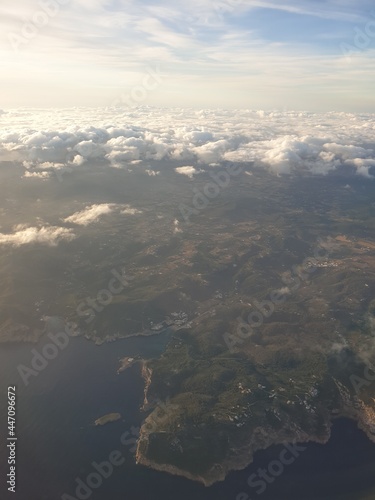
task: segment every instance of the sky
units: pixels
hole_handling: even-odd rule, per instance
[[[2,0],[0,7],[0,109],[23,107],[100,107],[149,105],[163,107],[173,107],[284,110],[366,112],[375,113],[374,77],[375,61],[375,5],[373,0],[188,0],[16,0]]]

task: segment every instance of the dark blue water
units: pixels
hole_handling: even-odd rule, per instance
[[[286,466],[278,477],[272,477],[263,494],[256,494],[256,488],[247,485],[247,479],[261,468],[267,468],[270,462],[278,458],[284,447],[274,447],[256,454],[255,462],[244,471],[231,473],[225,481],[208,488],[182,478],[154,471],[134,464],[131,440],[142,419],[139,408],[143,399],[143,382],[137,365],[117,376],[118,361],[120,357],[140,355],[146,358],[160,355],[170,335],[166,333],[156,337],[127,339],[98,347],[82,338],[71,339],[68,346],[36,377],[31,377],[29,386],[25,387],[17,371],[18,364],[30,365],[32,347],[41,350],[47,341],[42,341],[39,345],[1,346],[0,354],[1,437],[6,432],[5,407],[5,390],[8,385],[17,385],[18,395],[18,486],[16,495],[7,493],[4,477],[6,472],[4,450],[1,449],[0,478],[0,498],[13,498],[17,500],[59,500],[65,492],[75,498],[76,478],[80,477],[84,481],[94,470],[91,464],[105,462],[114,450],[118,451],[123,462],[88,498],[98,500],[247,500],[258,498],[266,500],[360,500],[362,492],[373,492],[366,499],[375,498],[375,447],[352,421],[340,420],[334,424],[331,441],[325,446],[310,444],[291,465]],[[101,427],[96,427],[92,424],[98,417],[111,412],[120,412],[123,420]],[[120,438],[126,431],[130,441],[121,444]]]

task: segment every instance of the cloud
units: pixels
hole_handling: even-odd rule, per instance
[[[29,244],[42,244],[50,246],[55,246],[62,241],[72,241],[75,237],[74,233],[69,229],[51,226],[44,226],[40,228],[32,227],[17,226],[14,228],[15,232],[10,234],[6,234],[0,233],[0,245],[10,245],[16,247]]]
[[[192,166],[182,166],[184,167],[179,167],[175,168],[175,171],[179,174],[181,174],[187,176],[191,179],[193,178],[194,174],[196,174],[200,172]]]
[[[343,8],[338,9],[336,2],[328,0],[317,4],[314,0],[306,0],[302,3],[297,1],[289,0],[290,1],[280,3],[275,1],[263,0],[250,0],[249,7],[255,7],[276,10],[281,10],[290,13],[315,17],[326,19],[331,19],[335,21],[341,20],[348,21],[363,21],[363,17],[356,11]]]
[[[143,79],[149,67],[157,61],[164,67],[163,86],[146,97],[154,104],[179,106],[181,102],[195,106],[231,106],[236,107],[293,104],[297,97],[302,108],[314,104],[319,109],[331,109],[334,102],[337,110],[352,105],[367,109],[375,104],[372,96],[373,68],[373,43],[369,43],[352,58],[351,64],[342,65],[343,56],[339,40],[352,45],[357,29],[364,30],[371,17],[372,0],[343,1],[335,0],[289,0],[285,2],[261,0],[193,0],[189,2],[165,0],[138,2],[134,0],[96,1],[55,2],[56,12],[39,25],[37,20],[47,16],[40,3],[29,0],[3,0],[0,26],[4,41],[1,48],[3,74],[0,84],[0,93],[7,96],[9,105],[54,106],[107,106],[123,94],[128,95]],[[15,54],[10,35],[22,41]],[[23,92],[24,74],[28,78],[28,93]],[[38,135],[33,138],[35,148],[44,138]],[[327,43],[328,35],[337,39],[337,43]],[[335,92],[339,82],[342,92]],[[295,29],[285,30],[291,24]],[[354,100],[347,99],[352,93]]]
[[[50,172],[32,172],[26,171],[24,175],[23,174],[23,178],[32,178],[43,179],[45,180],[51,177],[51,176]]]
[[[179,221],[176,219],[174,219],[173,226],[173,233],[176,234],[181,233],[183,232],[181,228],[179,226]]]
[[[45,180],[51,177],[53,173],[59,175],[67,171],[71,171],[71,167],[69,167],[63,163],[56,163],[48,161],[40,163],[37,161],[28,161],[23,161],[23,166],[27,169],[23,177],[26,178],[32,178],[37,179],[37,178]]]
[[[84,163],[95,162],[103,168],[113,167],[126,169],[130,172],[141,172],[153,177],[165,175],[165,168],[175,169],[177,173],[191,177],[202,171],[229,161],[241,163],[255,168],[264,169],[277,175],[332,175],[343,171],[371,181],[375,172],[375,115],[367,113],[315,113],[290,111],[240,110],[208,110],[152,108],[148,106],[130,110],[120,108],[45,110],[32,110],[24,109],[10,110],[0,118],[3,126],[0,130],[0,154],[4,159],[10,157],[23,163],[26,177],[43,180],[48,176],[42,172],[68,172],[79,168]],[[185,166],[176,167],[176,162]]]
[[[345,145],[333,143],[334,144],[324,144],[324,149],[331,152],[340,157],[344,159],[365,158],[370,154],[375,152],[372,150],[368,150],[362,147],[358,147],[351,145]]]
[[[80,142],[74,146],[73,150],[78,152],[79,154],[72,160],[77,162],[76,158],[78,157],[84,159],[100,157],[102,155],[102,151],[99,145],[92,140],[85,140]]]
[[[80,155],[76,155],[71,162],[72,165],[80,166],[86,162],[86,159]]]
[[[64,219],[64,222],[76,224],[86,226],[100,219],[101,216],[108,214],[112,212],[115,206],[110,204],[100,204],[88,206],[83,210],[75,213],[68,217]]]
[[[375,179],[375,176],[369,173],[370,167],[374,167],[374,174],[375,172],[375,160],[369,160],[358,158],[357,158],[353,160],[353,164],[354,164],[357,170],[357,174],[363,177],[370,179]]]
[[[120,214],[125,215],[132,215],[144,213],[142,211],[134,208],[131,208],[130,205],[126,205],[126,208],[122,210],[121,210]]]
[[[155,176],[160,175],[160,171],[150,170],[152,169],[146,169],[145,172],[150,176]]]

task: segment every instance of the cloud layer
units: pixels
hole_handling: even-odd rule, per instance
[[[47,179],[52,172],[71,171],[92,161],[113,167],[139,171],[154,177],[159,170],[151,170],[149,162],[178,162],[181,166],[175,166],[177,173],[192,176],[205,166],[215,167],[225,161],[245,163],[253,162],[256,168],[262,168],[277,174],[292,174],[325,175],[345,169],[370,180],[374,177],[375,157],[375,115],[342,113],[272,112],[245,110],[207,110],[175,109],[169,110],[146,107],[140,107],[131,111],[118,108],[55,110],[10,110],[0,115],[0,154],[3,159],[22,161],[25,168],[25,183],[31,178]],[[89,214],[77,215],[76,220],[87,221],[86,217],[96,217],[96,210],[110,211],[110,206],[93,209]]]

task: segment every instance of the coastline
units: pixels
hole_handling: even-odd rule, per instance
[[[15,327],[10,331],[0,334],[0,344],[6,345],[19,344],[38,344],[46,333],[46,330],[33,330],[24,328],[19,330]],[[179,330],[181,328],[171,326],[157,331],[147,330],[130,334],[118,335],[109,335],[103,338],[100,338],[96,336],[81,332],[75,335],[71,337],[82,337],[98,346],[108,343],[114,342],[118,340],[123,340],[136,337],[148,337],[161,335],[170,329],[174,332]],[[15,331],[17,335],[14,335]]]
[[[331,436],[331,429],[334,421],[343,418],[351,420],[357,423],[357,427],[365,433],[369,440],[375,444],[375,410],[357,398],[353,402],[349,399],[343,397],[341,407],[331,413],[327,411],[324,415],[325,432],[321,435],[305,433],[302,429],[298,429],[292,420],[287,421],[282,432],[276,431],[271,427],[256,427],[243,447],[231,450],[231,455],[221,463],[214,464],[205,474],[194,474],[170,464],[163,464],[151,460],[142,453],[142,448],[147,448],[148,439],[150,434],[147,430],[147,420],[142,424],[136,450],[136,463],[161,472],[165,472],[198,482],[207,487],[224,480],[230,472],[243,470],[253,463],[255,453],[275,445],[316,443],[326,445]],[[143,409],[147,409],[149,404],[147,396],[152,380],[152,370],[147,366],[147,362],[142,360],[141,374],[145,382]]]
[[[211,486],[218,482],[224,481],[230,472],[243,470],[253,463],[255,453],[270,448],[271,446],[282,445],[286,443],[293,444],[298,444],[315,443],[324,445],[327,444],[331,436],[331,428],[335,420],[345,418],[356,422],[359,429],[365,432],[366,436],[375,444],[375,434],[370,431],[368,424],[360,418],[354,418],[351,412],[342,411],[342,412],[330,417],[328,424],[327,433],[325,436],[309,435],[303,432],[296,435],[295,439],[291,440],[289,436],[283,436],[272,431],[272,429],[259,427],[255,429],[247,444],[242,447],[241,450],[231,450],[236,452],[236,458],[228,459],[220,464],[215,464],[208,472],[203,475],[196,475],[172,465],[168,464],[161,464],[153,461],[144,456],[140,451],[140,446],[141,442],[149,438],[142,425],[137,445],[136,458],[136,463],[153,469],[162,472],[166,472],[170,474],[180,476],[193,481],[198,482],[207,487]],[[375,421],[371,423],[374,427]]]

